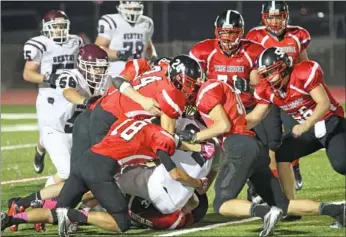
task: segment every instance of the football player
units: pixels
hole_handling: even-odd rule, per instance
[[[304,157],[324,147],[330,162],[334,170],[340,174],[345,175],[346,171],[346,153],[344,144],[346,141],[346,122],[343,109],[336,101],[333,97],[325,83],[323,77],[323,72],[319,64],[316,62],[308,60],[293,66],[288,56],[280,47],[273,47],[265,50],[260,56],[258,61],[259,73],[262,79],[260,83],[255,90],[255,95],[258,101],[258,106],[246,117],[250,127],[254,125],[264,117],[269,108],[270,104],[274,104],[294,118],[298,124],[293,127],[291,132],[284,137],[282,144],[276,152],[276,160],[278,167],[280,180],[287,197],[292,197],[294,193],[294,179],[290,173],[290,162],[300,157]]]
[[[263,47],[267,48],[276,46],[281,48],[290,58],[293,62],[295,64],[308,59],[307,48],[311,40],[309,32],[304,28],[297,26],[289,25],[289,11],[287,3],[283,1],[267,1],[262,6],[262,21],[264,26],[256,27],[249,31],[246,37],[246,39],[260,43]],[[281,119],[280,116],[280,111],[278,107],[273,106],[270,113],[269,121],[272,125],[272,129],[277,135],[276,139],[269,143],[270,145],[271,167],[276,170],[275,157],[275,151],[281,143],[277,138],[282,134],[282,123],[286,132],[290,131],[296,123],[287,113],[281,111]],[[303,186],[303,181],[300,172],[298,160],[293,164],[293,168],[296,181],[296,190],[300,190]]]
[[[217,80],[209,80],[201,86],[197,96],[196,106],[202,117],[205,121],[208,128],[196,133],[186,130],[180,133],[180,138],[191,143],[202,142],[213,137],[217,137],[222,138],[225,155],[219,174],[215,182],[215,193],[214,208],[215,212],[225,215],[244,216],[260,216],[264,221],[264,227],[259,236],[266,236],[271,233],[283,214],[310,215],[328,215],[333,217],[337,220],[344,221],[346,213],[345,204],[339,205],[320,203],[308,200],[288,200],[281,189],[278,179],[274,177],[269,168],[269,159],[267,150],[261,142],[256,137],[254,133],[248,129],[247,125],[245,109],[239,97],[231,86]],[[259,194],[268,205],[261,205],[244,200],[236,199],[242,189],[247,179],[250,179]],[[296,151],[297,150],[290,147],[291,150]],[[271,96],[265,98],[270,100]]]
[[[42,20],[42,28],[41,35],[32,38],[27,41],[24,46],[24,58],[26,61],[24,68],[23,75],[24,80],[33,83],[37,83],[39,87],[39,91],[36,102],[36,106],[40,137],[35,149],[34,168],[37,173],[41,173],[44,168],[44,159],[46,151],[42,139],[42,129],[44,125],[48,125],[51,118],[54,113],[52,107],[58,98],[55,92],[55,81],[57,77],[57,70],[62,69],[73,69],[76,61],[76,56],[83,43],[79,36],[69,34],[70,22],[67,16],[63,11],[53,10],[45,14]],[[47,181],[47,185],[52,184]]]
[[[50,110],[55,113],[51,117],[48,125],[43,126],[42,131],[43,142],[57,171],[56,174],[49,178],[53,184],[58,184],[63,182],[69,177],[70,171],[70,165],[72,142],[72,131],[75,118],[98,96],[100,96],[105,85],[105,78],[108,67],[108,57],[106,52],[98,46],[91,44],[80,47],[77,60],[77,68],[69,70],[61,70],[56,80],[56,96],[57,100],[52,104]],[[16,213],[23,207],[26,208],[30,206],[32,198],[42,200],[38,191],[35,195],[27,199],[9,199],[9,215]],[[61,190],[61,185],[55,185],[47,191],[54,197]],[[15,231],[14,226],[10,230]]]
[[[201,64],[205,72],[208,79],[216,79],[227,83],[237,88],[238,81],[247,80],[246,88],[241,88],[238,92],[248,114],[253,109],[256,103],[255,99],[250,91],[250,87],[254,87],[259,81],[255,66],[255,62],[257,58],[264,49],[262,45],[253,41],[242,39],[244,32],[244,21],[242,16],[239,12],[232,10],[226,10],[217,16],[215,23],[215,39],[210,39],[199,42],[190,50],[190,56],[198,60]],[[266,123],[269,116],[263,122],[254,128],[255,133],[266,146],[270,146],[269,142],[275,134],[272,135],[270,123]],[[251,192],[251,188],[248,189],[248,200],[259,202],[260,198]],[[250,183],[248,187],[252,187]]]
[[[142,163],[147,160],[160,159],[173,179],[177,180],[189,186],[203,190],[207,187],[206,182],[200,179],[192,178],[183,170],[175,166],[170,157],[175,151],[177,140],[158,125],[153,124],[148,121],[129,119],[117,120],[112,126],[107,135],[102,141],[80,156],[75,158],[74,164],[71,168],[71,174],[60,193],[57,199],[57,208],[52,210],[41,208],[37,208],[30,211],[17,214],[11,216],[1,212],[2,220],[2,229],[14,224],[41,222],[51,223],[59,225],[59,236],[67,236],[67,228],[70,221],[75,222],[93,224],[110,231],[119,232],[127,231],[130,227],[130,219],[128,215],[128,207],[125,198],[114,181],[114,177],[120,170],[120,165],[126,165]],[[90,190],[98,201],[108,212],[94,212],[84,213],[72,208],[78,204],[83,194]],[[120,146],[123,149],[115,149]]]
[[[142,1],[119,1],[117,6],[118,14],[106,14],[101,17],[98,23],[98,35],[94,44],[104,47],[108,54],[111,64],[111,68],[110,70],[112,74],[117,75],[123,70],[125,62],[129,59],[135,59],[144,57],[152,61],[157,57],[155,48],[152,42],[152,37],[154,30],[153,19],[143,15],[143,10],[144,6]]]

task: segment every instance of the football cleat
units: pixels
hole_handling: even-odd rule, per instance
[[[58,222],[58,228],[59,236],[62,237],[68,237],[69,235],[68,231],[68,227],[70,223],[70,221],[67,215],[68,209],[69,208],[57,208],[56,210]]]
[[[346,227],[346,204],[342,204],[341,209],[342,207],[342,211],[340,215],[339,213],[339,215],[335,217],[335,221],[329,226],[332,228],[337,228],[335,229]]]
[[[281,220],[283,213],[283,212],[280,208],[273,206],[270,210],[264,217],[264,224],[263,229],[260,233],[259,236],[267,236],[271,234],[273,232],[274,228],[279,221]]]
[[[1,231],[4,231],[8,226],[9,228],[9,223],[10,219],[7,213],[3,212],[0,213],[1,225]]]
[[[8,204],[9,208],[7,215],[9,216],[13,216],[18,213],[26,211],[25,210],[23,206],[19,206],[14,202],[20,198],[12,198],[8,200]],[[17,232],[18,230],[18,225],[13,225],[9,228],[11,232]]]
[[[34,164],[33,162],[34,169],[36,173],[42,173],[42,172],[44,168],[44,160],[46,152],[43,152],[42,155],[38,152],[37,147],[35,147],[35,151]]]

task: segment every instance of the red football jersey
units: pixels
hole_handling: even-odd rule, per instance
[[[126,79],[130,81],[134,79],[134,78],[147,71],[150,70],[150,66],[149,64],[145,58],[141,58],[132,60],[126,62],[125,67],[120,74],[120,75],[125,77]]]
[[[145,72],[131,81],[132,87],[144,96],[155,99],[159,104],[162,111],[164,113],[171,118],[177,118],[182,115],[186,102],[184,94],[173,85],[166,75],[166,71],[159,66],[155,66],[153,69]],[[126,96],[121,94],[117,89],[110,89],[100,102],[103,109],[111,113],[118,118],[127,117],[132,117],[140,115],[147,115],[151,116],[151,114],[143,109],[140,105],[136,103]]]
[[[246,112],[242,102],[238,94],[236,94],[233,88],[227,84],[222,82],[218,80],[209,80],[203,84],[198,92],[196,106],[207,126],[210,127],[213,122],[208,116],[209,112],[218,104],[222,105],[225,111],[228,116],[231,126],[231,130],[223,135],[238,134],[245,134],[253,136],[255,135],[253,132],[247,129],[246,118]]]
[[[284,111],[291,115],[297,122],[302,123],[311,116],[316,106],[316,103],[308,93],[319,85],[323,86],[328,95],[331,104],[330,109],[322,119],[322,120],[326,119],[332,115],[343,117],[344,113],[343,109],[333,97],[330,92],[323,79],[323,72],[319,64],[313,61],[307,60],[295,65],[286,88],[286,92],[281,92],[273,89],[268,81],[262,80],[255,89],[255,93],[254,94],[259,103],[264,104],[274,104],[281,108]]]
[[[249,80],[251,70],[254,68],[257,57],[261,54],[264,49],[260,44],[251,41],[245,40],[241,40],[238,51],[234,55],[230,57],[223,54],[219,47],[217,47],[209,54],[207,62],[206,73],[208,80],[213,79],[220,80],[227,83],[233,87],[233,77],[239,76],[247,80]],[[242,101],[245,107],[250,107],[256,105],[256,100],[250,92],[242,92],[240,95]]]
[[[95,153],[110,157],[118,161],[120,165],[138,164],[151,160],[159,159],[156,154],[158,150],[166,151],[170,156],[174,154],[176,145],[174,138],[160,126],[142,120],[126,119],[124,120],[117,120],[111,127],[108,133],[102,141],[91,148],[91,151],[95,152]]]
[[[214,39],[206,39],[206,40],[198,42],[197,44],[193,46],[189,53],[189,56],[193,58],[199,62],[203,71],[206,71],[207,67],[208,58],[211,53],[214,49],[218,47],[218,40]]]
[[[283,39],[279,41],[276,37],[272,35],[267,31],[265,26],[260,26],[250,30],[245,38],[259,43],[265,48],[274,47],[279,47],[293,59],[293,63],[297,63],[299,59],[299,55],[303,50],[307,48],[311,40],[309,32],[303,28],[298,26],[287,26],[285,34]]]

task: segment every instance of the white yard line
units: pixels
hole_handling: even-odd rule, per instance
[[[20,145],[13,145],[1,147],[1,151],[12,150],[27,148],[31,148],[36,146],[36,144],[22,144]]]
[[[34,113],[1,113],[1,119],[4,120],[14,120],[31,119],[37,119],[37,115]]]
[[[257,220],[261,219],[260,218],[254,217],[253,218],[249,218],[237,221],[233,221],[222,223],[214,224],[201,227],[193,228],[184,230],[174,231],[166,234],[156,235],[157,236],[176,236],[199,231],[214,229],[216,228],[225,226],[238,224],[245,223]]]
[[[257,220],[261,219],[260,218],[254,217],[250,218],[245,219],[236,221],[231,221],[223,223],[214,224],[201,227],[198,227],[189,229],[174,231],[169,233],[158,235],[154,235],[157,236],[177,236],[181,235],[195,232],[200,231],[214,229],[220,227],[232,225],[245,223],[250,222]],[[345,200],[341,201],[331,202],[335,204],[340,204],[345,203]]]
[[[34,131],[38,131],[38,126],[35,122],[35,124],[24,124],[6,125],[2,125],[1,128],[1,132],[19,132]]]
[[[35,181],[47,179],[50,176],[43,176],[41,177],[29,178],[14,180],[5,181],[1,182],[1,185],[10,184],[19,183],[23,183]]]

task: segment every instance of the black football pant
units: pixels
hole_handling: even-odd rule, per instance
[[[130,227],[130,218],[128,215],[128,211],[126,199],[117,185],[114,180],[114,175],[119,171],[120,167],[116,160],[88,151],[82,154],[78,159],[76,159],[71,168],[71,172],[70,176],[66,181],[57,199],[57,208],[65,207],[70,208],[74,208],[80,202],[83,195],[90,190],[99,203],[115,220],[117,224],[122,231],[127,231]]]
[[[244,135],[230,135],[225,139],[224,144],[225,154],[221,169],[220,169],[214,185],[215,191],[214,210],[218,213],[220,208],[224,202],[234,199],[236,199],[249,178],[258,194],[270,205],[277,206],[287,211],[289,201],[287,199],[283,193],[278,179],[274,177],[269,167],[270,160],[268,154],[268,149],[255,137]]]
[[[326,149],[327,156],[334,170],[340,174],[345,175],[346,173],[346,119],[342,117],[332,116],[325,121],[326,125],[326,135],[321,138],[315,138],[314,127],[307,132],[303,134],[298,138],[294,138],[290,132],[286,134],[280,147],[276,152],[276,162],[291,162],[301,157],[309,155],[322,148]]]

